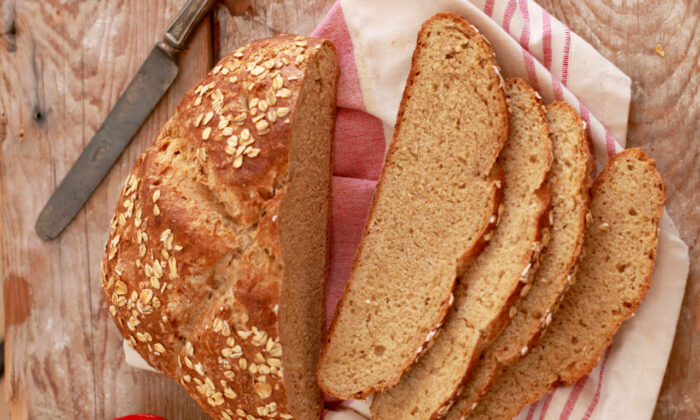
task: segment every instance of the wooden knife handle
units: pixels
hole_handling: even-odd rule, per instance
[[[197,25],[208,12],[217,0],[188,0],[185,5],[166,30],[164,36],[165,43],[177,52],[181,51],[185,46],[187,40]]]

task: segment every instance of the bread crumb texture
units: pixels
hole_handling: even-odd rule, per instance
[[[542,254],[540,265],[534,276],[531,288],[517,309],[512,307],[512,319],[497,340],[487,349],[467,382],[463,391],[446,417],[448,419],[458,419],[467,414],[505,368],[514,364],[528,353],[537,343],[552,321],[554,313],[575,275],[575,268],[581,252],[585,230],[585,221],[589,208],[589,194],[592,183],[594,163],[588,140],[579,116],[571,106],[562,102],[555,102],[546,108],[546,115],[551,134],[553,157],[552,167],[547,179],[552,192],[550,239]]]
[[[506,370],[496,381],[467,418],[472,419],[507,419],[516,415],[528,404],[535,401],[559,383],[573,384],[595,367],[623,321],[632,316],[649,289],[655,259],[658,236],[658,223],[662,214],[665,197],[664,185],[653,160],[639,149],[628,149],[611,158],[593,186],[590,223],[587,224],[583,252],[574,284],[570,287],[541,342],[523,359]],[[609,227],[603,230],[599,228],[604,222]]]
[[[510,127],[509,136],[498,159],[499,165],[503,168],[505,183],[502,211],[498,224],[489,243],[459,279],[455,291],[455,303],[448,314],[445,324],[435,339],[435,343],[402,378],[397,387],[376,395],[372,408],[375,419],[427,419],[445,415],[461,390],[465,380],[478,362],[482,350],[498,336],[509,321],[518,301],[527,294],[538,266],[540,253],[548,240],[550,197],[549,186],[546,181],[552,160],[552,148],[545,114],[534,90],[520,79],[507,79],[506,84],[507,103],[510,111]]]
[[[466,21],[452,14],[438,14],[425,22],[419,34],[407,83],[399,110],[394,135],[365,227],[363,240],[355,257],[351,276],[337,309],[319,366],[319,383],[325,392],[341,398],[362,398],[373,392],[393,386],[421,352],[429,347],[449,308],[455,279],[482,248],[494,223],[503,184],[496,160],[508,134],[507,110],[502,80],[490,46]]]

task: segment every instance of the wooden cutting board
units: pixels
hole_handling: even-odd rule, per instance
[[[211,18],[200,26],[180,60],[180,76],[82,212],[61,237],[53,242],[42,242],[33,232],[34,221],[44,203],[100,124],[184,0],[3,0],[0,5],[0,226],[1,262],[6,318],[7,395],[14,418],[104,419],[143,411],[174,419],[206,418],[177,384],[156,374],[135,370],[124,365],[120,338],[103,303],[98,274],[108,224],[124,178],[139,155],[154,138],[186,90],[197,82],[220,56],[250,40],[283,32],[310,33],[331,5],[333,0],[228,0],[215,8]],[[700,6],[696,0],[646,2],[636,1],[539,0],[540,4],[569,26],[633,78],[633,91],[628,146],[641,146],[655,158],[668,187],[667,208],[691,249],[691,274],[675,344],[655,418],[695,419],[700,416],[700,163],[700,113],[699,30]],[[666,52],[663,58],[654,49],[659,43]]]

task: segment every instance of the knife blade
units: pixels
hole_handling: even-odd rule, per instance
[[[69,225],[93,193],[176,78],[179,70],[176,61],[177,55],[184,47],[187,40],[196,26],[212,7],[216,0],[188,0],[183,8],[166,30],[162,40],[156,44],[102,124],[57,188],[39,214],[35,226],[36,233],[43,240],[55,239]]]

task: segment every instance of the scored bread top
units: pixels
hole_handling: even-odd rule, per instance
[[[287,187],[291,136],[299,92],[304,83],[307,67],[321,55],[335,58],[335,48],[329,41],[290,35],[261,40],[243,46],[222,60],[200,83],[186,94],[175,113],[152,144],[137,161],[124,186],[112,221],[101,273],[104,296],[117,327],[129,344],[150,364],[180,383],[209,414],[217,418],[264,414],[290,418],[292,413],[283,372],[278,313],[285,270],[277,220]]]
[[[592,217],[587,225],[583,249],[576,276],[576,281],[569,289],[542,340],[526,357],[509,368],[500,376],[467,418],[472,419],[507,419],[516,415],[528,404],[537,400],[559,382],[573,384],[595,367],[623,321],[633,315],[649,289],[655,259],[658,236],[658,224],[662,214],[665,197],[664,185],[653,160],[639,149],[628,149],[612,157],[594,184],[590,208]]]
[[[553,163],[548,178],[552,191],[552,225],[550,229],[550,240],[541,257],[541,263],[535,275],[530,291],[518,307],[518,311],[500,336],[485,352],[482,359],[467,383],[464,390],[447,416],[448,419],[458,419],[469,412],[472,406],[486,391],[500,373],[525,355],[537,342],[542,332],[551,322],[552,316],[571,281],[582,246],[585,230],[585,221],[589,206],[589,192],[592,182],[594,162],[582,120],[571,106],[563,102],[555,102],[547,107],[547,119],[551,133],[553,153]]]
[[[540,251],[547,244],[550,206],[550,187],[546,181],[552,160],[552,148],[545,112],[536,92],[523,81],[517,78],[506,80],[507,103],[510,111],[510,135],[498,159],[505,175],[505,184],[502,214],[492,237],[483,251],[460,278],[455,289],[455,302],[434,344],[403,377],[396,387],[376,395],[372,407],[374,418],[378,420],[403,419],[429,419],[446,413],[454,397],[460,393],[462,385],[477,362],[483,348],[493,341],[514,314],[514,306],[528,290],[534,273],[537,269]]]
[[[451,303],[451,293],[456,277],[483,246],[483,238],[495,221],[501,186],[496,160],[508,134],[507,113],[503,84],[493,52],[488,43],[467,21],[455,15],[443,13],[433,16],[424,23],[419,33],[406,86],[398,113],[394,135],[365,227],[363,240],[355,257],[352,272],[336,311],[323,351],[318,373],[319,384],[327,394],[346,399],[359,398],[394,385],[438,329]]]

